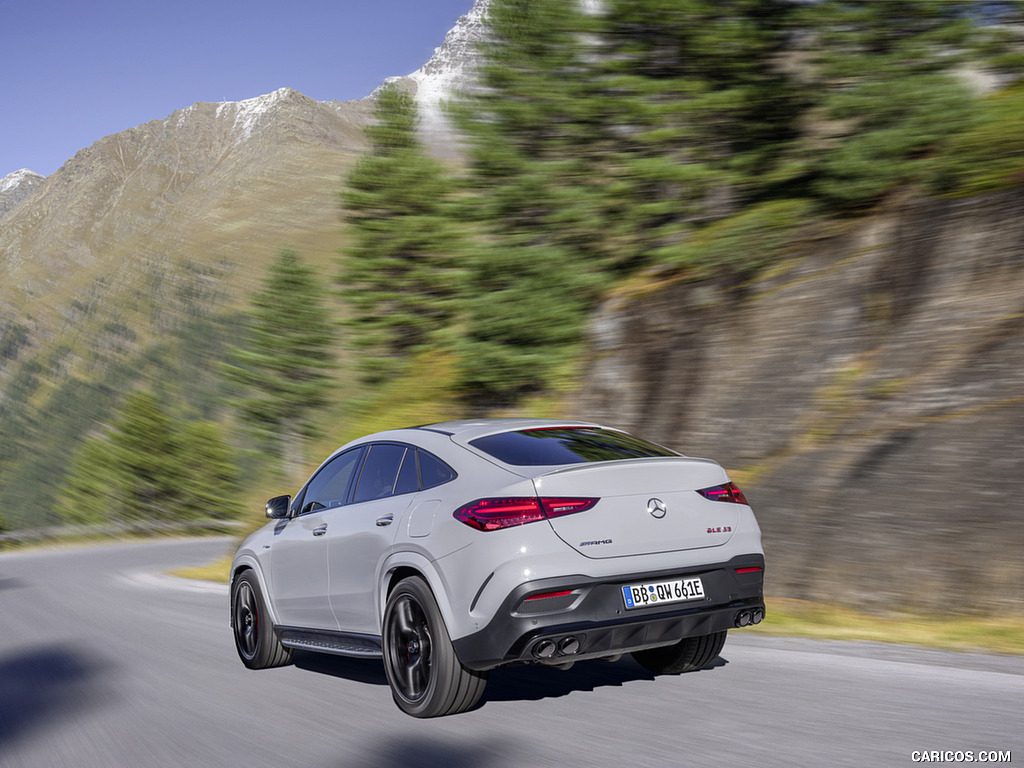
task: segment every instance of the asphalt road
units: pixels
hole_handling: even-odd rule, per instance
[[[1024,763],[1024,659],[927,651],[877,645],[760,638],[733,631],[716,666],[698,673],[655,678],[631,661],[581,663],[567,671],[525,667],[494,671],[482,707],[461,716],[425,721],[408,718],[393,704],[379,662],[297,654],[294,666],[250,672],[237,659],[228,628],[227,588],[163,577],[165,569],[207,562],[233,546],[227,539],[204,539],[0,554],[0,766],[7,768],[212,766],[354,768],[388,766],[457,768],[649,766],[911,766],[917,751],[1010,752],[1015,762]]]

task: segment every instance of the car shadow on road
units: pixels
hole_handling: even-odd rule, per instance
[[[56,645],[47,647],[28,649],[0,658],[0,752],[36,731],[55,728],[64,720],[91,703],[97,695],[95,681],[99,667],[72,648]]]
[[[646,670],[631,658],[626,657],[616,662],[598,660],[578,662],[568,669],[546,668],[539,665],[531,665],[500,668],[492,671],[482,703],[502,701],[535,700],[565,696],[571,693],[582,691],[593,691],[600,688],[625,685],[630,682],[655,679],[656,675]],[[686,674],[702,674],[725,666],[729,661],[720,657],[703,669]]]
[[[608,686],[620,686],[633,681],[654,680],[656,676],[645,669],[628,656],[616,662],[597,660],[578,662],[568,669],[549,668],[534,664],[499,668],[491,671],[488,684],[479,707],[491,701],[537,700],[565,696],[576,691],[591,691]],[[389,685],[380,659],[359,659],[312,652],[296,651],[293,657],[294,666],[303,670],[373,685]],[[726,666],[729,662],[721,656],[704,669],[686,674],[701,674]]]
[[[351,658],[328,654],[303,651],[294,651],[293,662],[296,667],[303,670],[368,684],[384,686],[388,685],[381,659],[371,659]]]
[[[26,586],[20,580],[12,577],[0,577],[0,590],[19,588]]]
[[[508,765],[508,756],[521,751],[521,743],[505,738],[472,739],[468,741],[457,742],[451,738],[397,734],[383,743],[378,738],[355,764],[363,768],[393,768],[398,765],[407,768],[492,768],[499,765]],[[348,759],[338,764],[340,768],[349,768],[353,763]]]

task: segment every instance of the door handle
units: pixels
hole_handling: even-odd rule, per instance
[[[376,526],[381,527],[388,526],[393,522],[394,516],[393,514],[388,514],[381,517],[376,520]]]
[[[314,536],[321,536],[325,534],[327,530],[327,524],[322,524],[313,530],[312,532]]]

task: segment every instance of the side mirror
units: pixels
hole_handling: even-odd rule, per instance
[[[290,495],[283,495],[269,499],[266,504],[266,517],[272,519],[282,519],[289,517],[289,510],[291,499]]]

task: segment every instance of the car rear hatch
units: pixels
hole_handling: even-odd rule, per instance
[[[573,465],[536,476],[533,480],[540,498],[566,498],[595,497],[601,499],[593,507],[582,512],[551,517],[549,521],[556,534],[567,544],[585,556],[597,559],[715,547],[729,542],[739,518],[740,505],[709,500],[696,491],[726,484],[730,481],[722,467],[713,461],[683,457],[634,459]]]

